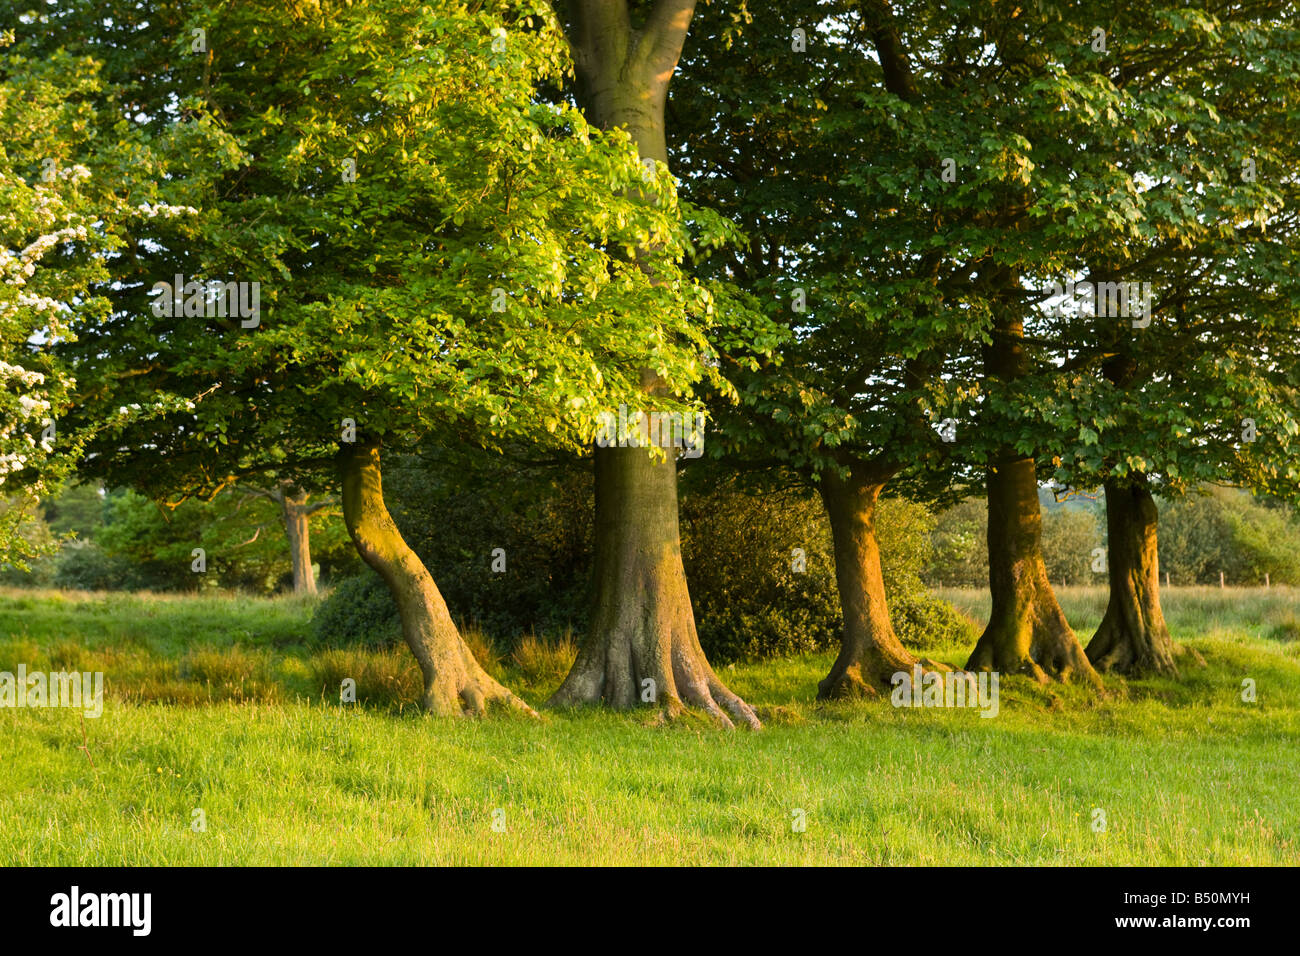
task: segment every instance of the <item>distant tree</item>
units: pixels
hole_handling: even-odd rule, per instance
[[[1086,651],[1099,671],[1176,674],[1175,651],[1160,605],[1157,494],[1171,499],[1198,482],[1295,486],[1300,473],[1300,411],[1294,399],[1300,376],[1300,288],[1294,261],[1300,238],[1300,187],[1293,170],[1300,125],[1293,107],[1300,67],[1294,4],[1280,1],[1247,6],[1217,2],[1196,13],[1120,3],[1094,13],[1117,39],[1087,74],[1087,125],[1069,132],[1071,180],[1057,192],[1055,206],[1069,211],[1053,266],[1080,285],[1064,301],[1045,298],[1052,278],[1041,271],[1034,279],[1044,307],[1031,336],[1039,367],[1017,396],[1028,430],[1038,432],[1048,471],[1059,484],[1105,488],[1110,602]]]
[[[1267,505],[1244,490],[1205,486],[1163,505],[1160,566],[1176,584],[1218,584],[1221,572],[1229,585],[1262,585],[1267,577],[1273,584],[1300,584],[1300,522],[1288,508]]]

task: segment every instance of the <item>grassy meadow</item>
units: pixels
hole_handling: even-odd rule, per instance
[[[1172,588],[1163,599],[1174,638],[1199,653],[1203,667],[1184,654],[1180,680],[1107,680],[1104,700],[1079,689],[1003,678],[998,716],[982,719],[977,710],[895,709],[887,699],[828,704],[813,701],[833,654],[719,668],[729,685],[758,708],[765,730],[726,732],[696,717],[661,725],[656,713],[548,712],[540,722],[502,715],[479,721],[429,718],[417,712],[418,671],[408,654],[313,649],[308,634],[313,601],[225,596],[200,597],[0,590],[0,671],[101,670],[105,675],[105,713],[95,720],[61,709],[0,709],[0,865],[467,864],[901,864],[1266,865],[1300,863],[1300,590]],[[537,706],[559,685],[574,652],[572,643],[529,640],[504,658],[479,634],[468,635],[493,673]],[[1085,641],[1102,616],[1105,589],[1061,589],[1066,614]],[[978,624],[987,612],[987,594],[942,592]],[[357,680],[359,704],[339,705],[339,685],[346,676]],[[960,665],[970,648],[952,647],[925,654]],[[1255,681],[1257,701],[1241,700],[1246,678]]]

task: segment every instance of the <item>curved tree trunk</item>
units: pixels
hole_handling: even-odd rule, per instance
[[[1044,683],[1050,677],[1065,681],[1077,676],[1097,686],[1101,684],[1074,632],[1069,625],[1049,583],[1041,548],[1041,517],[1033,459],[1021,459],[1001,464],[988,473],[988,549],[992,606],[990,620],[966,666],[967,671],[992,670],[1008,674],[1025,673]]]
[[[315,594],[317,589],[312,564],[310,548],[310,519],[305,494],[293,499],[286,494],[280,501],[290,551],[293,577],[293,589],[296,594]]]
[[[828,676],[819,683],[818,699],[864,696],[875,696],[878,690],[890,688],[893,675],[902,671],[911,676],[913,667],[921,662],[903,647],[893,628],[887,604],[875,519],[878,501],[887,477],[884,473],[865,477],[855,474],[846,479],[828,471],[821,477],[818,486],[832,529],[836,577],[843,617],[843,628],[840,650]],[[930,670],[950,669],[927,659],[923,664]]]
[[[382,491],[379,442],[370,441],[345,447],[340,454],[343,510],[346,526],[362,559],[382,576],[398,607],[404,639],[419,663],[424,679],[423,708],[438,715],[482,714],[495,703],[535,715],[531,708],[487,674],[460,637],[446,605],[428,570],[402,537],[386,507]]]
[[[684,704],[700,707],[727,726],[735,719],[757,730],[760,724],[752,709],[718,680],[699,644],[680,551],[675,463],[670,449],[666,461],[654,462],[644,448],[605,448],[596,450],[595,601],[589,631],[572,669],[550,703],[560,706],[599,701],[620,709],[648,703],[659,706],[671,717],[680,712]]]
[[[757,730],[761,725],[752,708],[722,684],[710,667],[699,644],[680,551],[675,455],[667,448],[667,461],[655,462],[644,448],[596,448],[595,453],[595,507],[594,604],[589,631],[572,670],[550,702],[557,705],[597,702],[620,708],[655,702],[671,717],[685,704],[698,706],[729,727],[735,719]],[[627,0],[574,0],[570,7],[569,37],[581,86],[580,102],[589,122],[604,129],[626,128],[643,158],[668,163],[664,118],[667,93],[693,14],[694,0],[656,0],[641,30],[632,30]],[[641,371],[646,395],[652,396],[659,381],[650,370]]]
[[[1139,483],[1106,482],[1105,489],[1108,538],[1108,567],[1110,591],[1107,612],[1086,650],[1090,661],[1099,671],[1113,671],[1131,676],[1155,674],[1177,675],[1174,646],[1164,618],[1160,600],[1157,538],[1158,510],[1144,476]]]

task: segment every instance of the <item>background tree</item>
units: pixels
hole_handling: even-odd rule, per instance
[[[1160,606],[1156,493],[1169,498],[1202,481],[1294,483],[1300,432],[1294,402],[1300,286],[1293,269],[1297,216],[1294,144],[1299,133],[1286,84],[1300,66],[1300,44],[1291,3],[1265,3],[1248,8],[1212,3],[1200,13],[1119,5],[1102,12],[1113,41],[1080,79],[1087,96],[1077,102],[1088,121],[1065,135],[1075,152],[1072,181],[1053,197],[1053,207],[1067,214],[1052,225],[1067,256],[1052,260],[1083,291],[1048,304],[1036,335],[1042,376],[1025,394],[1051,398],[1025,408],[1039,419],[1057,483],[1105,488],[1110,605],[1087,653],[1097,668],[1131,674],[1176,673],[1173,644]],[[1088,209],[1078,199],[1087,195],[1100,201]]]

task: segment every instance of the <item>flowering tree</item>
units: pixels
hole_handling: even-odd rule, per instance
[[[108,211],[94,206],[83,187],[90,175],[86,166],[67,161],[77,153],[84,118],[74,99],[97,86],[90,64],[61,55],[39,62],[7,56],[0,71],[0,223],[0,491],[7,503],[0,516],[0,565],[23,564],[37,549],[19,533],[21,522],[33,503],[66,473],[76,453],[77,437],[59,434],[58,417],[67,409],[73,381],[66,368],[52,355],[52,345],[71,339],[76,316],[92,313],[97,304],[84,296],[89,283],[102,277],[103,263],[95,254],[110,244],[96,228]],[[9,46],[13,35],[0,33],[0,49]]]

